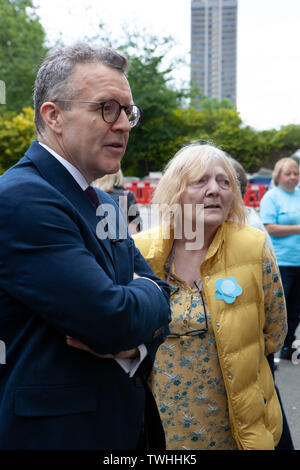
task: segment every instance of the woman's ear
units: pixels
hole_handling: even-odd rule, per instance
[[[43,103],[40,109],[40,114],[46,126],[52,130],[57,135],[62,133],[62,110],[53,102],[50,101],[48,102]]]

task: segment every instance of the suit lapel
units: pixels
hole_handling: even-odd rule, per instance
[[[96,214],[95,209],[86,193],[81,188],[73,177],[65,167],[43,147],[35,140],[24,156],[29,158],[34,164],[44,179],[50,183],[54,187],[65,197],[69,200],[69,201],[86,221],[106,251],[113,265],[113,258],[110,239],[109,238],[101,239],[98,238],[96,233],[97,225],[100,221]]]

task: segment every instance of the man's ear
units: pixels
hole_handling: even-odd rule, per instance
[[[60,108],[53,102],[50,101],[48,102],[43,103],[40,109],[40,114],[46,126],[50,128],[55,134],[61,134],[62,130],[62,112]]]

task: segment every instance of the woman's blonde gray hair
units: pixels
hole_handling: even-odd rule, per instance
[[[99,178],[93,182],[93,186],[97,187],[108,193],[114,192],[115,186],[119,187],[123,187],[124,185],[124,179],[123,175],[122,170],[120,170],[116,173],[112,174],[108,174],[100,178]]]
[[[171,228],[175,228],[177,218],[181,209],[182,196],[188,185],[192,184],[201,178],[206,171],[212,160],[217,160],[223,167],[227,174],[231,184],[233,199],[231,207],[228,215],[228,219],[236,222],[240,225],[245,224],[246,215],[245,208],[241,194],[238,180],[234,169],[229,159],[224,151],[210,144],[202,144],[195,143],[186,146],[179,150],[168,163],[165,169],[162,177],[155,191],[153,198],[153,204],[157,204],[161,222],[163,226],[169,225]]]

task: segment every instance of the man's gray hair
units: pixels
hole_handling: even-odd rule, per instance
[[[102,48],[93,47],[85,43],[78,43],[74,45],[56,49],[50,52],[46,57],[42,63],[37,74],[34,89],[34,100],[35,122],[37,133],[41,133],[44,128],[44,122],[40,114],[40,109],[43,103],[47,101],[64,100],[70,100],[76,98],[76,92],[79,90],[74,90],[69,85],[75,66],[78,64],[101,63],[110,67],[116,69],[125,74],[128,72],[129,65],[127,59],[112,49],[101,47]],[[60,105],[66,109],[70,108],[72,103],[63,103]]]

